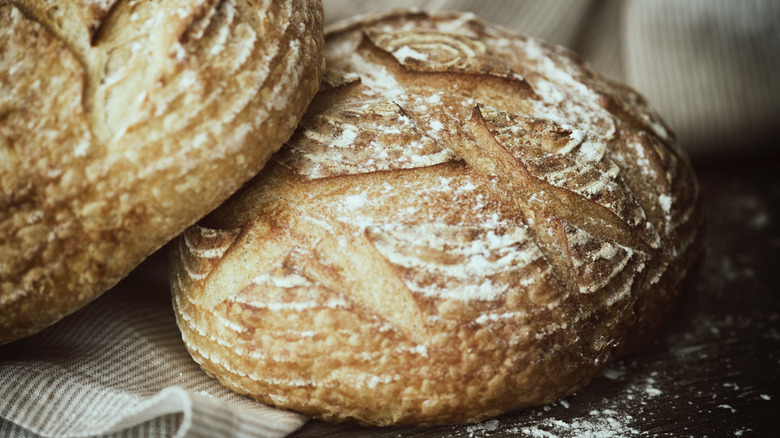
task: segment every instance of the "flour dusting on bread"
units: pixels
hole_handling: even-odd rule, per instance
[[[472,422],[518,408],[548,402],[581,388],[611,360],[650,337],[661,323],[700,247],[701,208],[694,174],[658,117],[636,93],[601,77],[569,51],[493,27],[468,14],[432,14],[406,11],[364,18],[332,28],[326,38],[327,73],[321,90],[293,136],[262,173],[201,225],[241,232],[203,279],[190,266],[212,266],[214,250],[179,244],[175,260],[174,296],[184,337],[202,366],[229,386],[265,402],[333,421],[355,421],[372,424]],[[264,351],[261,359],[246,357],[245,352]]]
[[[87,1],[0,0],[0,209],[0,344],[37,332],[90,302],[125,276],[144,259],[227,198],[258,171],[291,134],[318,87],[323,68],[322,9],[318,0],[257,2],[243,0]],[[209,264],[189,265],[191,274],[205,280]],[[199,254],[217,259],[223,248],[194,249]],[[207,241],[188,242],[193,249]]]

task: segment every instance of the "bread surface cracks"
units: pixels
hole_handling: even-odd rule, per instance
[[[503,186],[502,195],[527,215],[543,219],[537,223],[517,217],[518,224],[525,226],[530,221],[531,232],[546,236],[531,238],[537,242],[556,271],[556,275],[567,283],[569,288],[577,290],[576,281],[570,273],[573,269],[571,254],[560,250],[567,247],[566,232],[555,233],[550,239],[545,218],[551,218],[576,229],[584,229],[597,240],[611,242],[643,252],[652,251],[649,245],[636,237],[628,225],[611,211],[576,194],[552,185],[531,175],[523,165],[493,134],[483,116],[478,97],[466,123],[448,127],[448,132],[458,132],[460,137],[435,139],[441,148],[447,148],[453,160],[464,160],[472,178],[498,180]],[[387,178],[389,171],[413,180],[413,172],[430,172],[427,167],[385,171],[302,181],[280,169],[272,172],[274,176],[264,183],[262,192],[271,194],[274,203],[285,201],[285,208],[297,211],[292,216],[303,218],[318,210],[317,206],[332,201],[329,195],[342,194],[350,186],[363,186],[361,179]],[[467,71],[420,71],[407,68],[389,52],[379,47],[370,40],[367,32],[358,47],[365,59],[378,59],[377,64],[388,70],[398,83],[458,82],[470,93],[498,96],[509,83],[530,100],[535,98],[533,90],[520,76],[507,68],[497,77],[483,72],[476,74]],[[229,298],[258,273],[270,270],[283,254],[284,245],[278,246],[275,239],[265,239],[269,243],[274,240],[273,250],[253,250],[231,257],[241,257],[246,272],[237,273],[234,264],[222,274],[214,273],[199,301],[209,308]],[[321,248],[333,244],[331,235],[351,234],[341,223],[332,222],[325,228],[314,222],[302,226],[299,218],[284,225],[290,229],[308,229],[311,235],[287,236],[289,246],[294,242]],[[394,286],[377,295],[371,287],[347,287],[368,310],[374,308],[377,314],[388,313],[388,309],[379,310],[378,303],[359,298],[363,291],[368,297],[383,296],[406,297],[401,300],[409,304],[399,307],[412,315],[418,306],[406,287]],[[348,93],[361,93],[353,80],[338,85],[326,93],[340,96],[329,99],[343,102]],[[274,216],[274,208],[250,195],[253,200],[242,205],[261,216]],[[364,254],[359,259],[384,259],[378,250],[361,242],[350,249]],[[403,114],[411,118],[415,128],[425,133],[423,115],[394,102]],[[382,269],[366,269],[361,273],[386,272],[388,280],[397,278],[399,273]],[[254,251],[258,254],[273,254],[259,262],[251,258]],[[285,190],[288,186],[303,184],[295,191]],[[377,214],[375,222],[392,219]],[[519,103],[515,106],[529,112],[530,108]],[[565,205],[578,205],[578,210],[568,210]],[[417,330],[406,327],[405,332],[414,334]],[[359,284],[342,279],[343,284],[352,285]],[[253,229],[253,224],[242,224],[246,229]],[[347,266],[349,261],[345,260],[337,265]],[[256,240],[248,234],[245,239]],[[316,223],[325,220],[318,216]],[[244,212],[245,218],[254,216]],[[366,240],[361,235],[356,241]],[[224,287],[228,283],[237,287]],[[241,246],[239,239],[234,244]],[[387,284],[396,284],[394,279]],[[389,316],[390,320],[400,319]]]
[[[491,29],[471,17],[401,13],[331,31],[328,37],[329,68],[324,86],[289,143],[254,181],[186,235],[240,233],[237,239],[218,243],[220,254],[208,252],[208,243],[181,246],[174,290],[194,356],[231,387],[266,402],[339,421],[353,418],[367,423],[472,421],[518,407],[549,401],[581,387],[606,364],[653,328],[678,286],[680,271],[666,269],[671,260],[687,267],[694,248],[696,203],[682,203],[694,183],[673,149],[669,135],[634,97],[610,99],[610,83],[594,80],[581,62],[566,52],[537,41]]]
[[[226,0],[203,0],[196,2],[174,0],[163,3],[128,0],[86,5],[78,2],[59,2],[55,5],[30,0],[15,2],[30,18],[43,24],[48,31],[67,46],[84,67],[85,84],[81,99],[89,118],[93,140],[102,145],[95,148],[96,159],[105,157],[115,150],[129,154],[133,145],[140,150],[134,131],[141,131],[148,138],[146,143],[155,144],[162,132],[172,134],[198,125],[221,113],[233,118],[238,111],[225,107],[226,103],[252,95],[251,91],[263,84],[262,80],[238,93],[223,95],[229,87],[202,84],[210,81],[212,74],[243,76],[251,55],[263,59],[274,58],[280,48],[276,45],[263,45],[261,39],[268,20],[283,23],[282,33],[286,33],[293,10],[288,2],[284,8],[275,8],[273,17],[266,17],[243,2]],[[212,55],[208,63],[203,63],[189,52],[204,51]],[[122,158],[144,159],[144,154],[136,150],[133,157],[127,155]],[[187,109],[197,100],[196,110]],[[269,74],[265,65],[262,76]]]
[[[143,208],[131,193],[146,193],[153,177],[173,166],[188,167],[182,144],[164,137],[197,124],[221,111],[211,98],[211,108],[199,108],[184,115],[179,108],[183,94],[194,94],[196,99],[205,96],[188,86],[158,93],[162,104],[155,108],[148,90],[163,89],[172,82],[183,80],[178,76],[184,69],[165,48],[177,46],[177,40],[196,27],[219,27],[210,21],[198,24],[197,19],[225,18],[216,12],[217,2],[193,4],[169,2],[166,6],[179,8],[180,13],[191,18],[187,25],[180,25],[180,35],[171,35],[164,22],[167,16],[152,2],[128,1],[86,5],[73,2],[48,3],[25,1],[15,3],[31,22],[43,24],[44,39],[52,42],[38,45],[45,50],[48,46],[63,46],[79,65],[67,62],[57,67],[73,70],[71,74],[82,81],[71,84],[55,99],[40,99],[45,103],[62,106],[65,99],[75,108],[59,126],[46,126],[60,131],[57,148],[49,149],[46,140],[25,146],[27,156],[37,158],[22,164],[21,179],[29,178],[25,172],[59,176],[60,184],[48,183],[44,189],[31,182],[32,207],[43,208],[44,222],[57,219],[47,217],[48,211],[67,211],[79,221],[53,224],[52,228],[79,228],[88,233],[92,229],[112,229],[121,234],[125,221],[145,222],[158,208]],[[152,188],[151,197],[163,197],[160,190]],[[165,208],[168,201],[160,198],[158,207]],[[210,29],[212,42],[218,29]],[[55,113],[56,109],[40,109],[45,113]],[[119,238],[105,235],[103,239],[109,241]],[[44,53],[37,56],[51,57],[57,54]],[[162,229],[168,228],[167,224],[160,224]],[[50,86],[62,85],[53,81]],[[59,212],[58,217],[69,216]]]
[[[526,214],[541,218],[556,218],[588,231],[597,239],[614,242],[643,251],[650,250],[649,245],[636,237],[635,231],[613,212],[570,191],[556,187],[530,174],[521,161],[510,153],[505,145],[495,137],[483,116],[480,101],[488,102],[507,92],[506,87],[515,88],[522,98],[508,103],[515,112],[531,114],[533,109],[523,103],[525,99],[538,99],[531,87],[521,76],[492,56],[488,55],[488,64],[458,66],[456,62],[441,68],[426,66],[420,69],[417,64],[405,64],[391,53],[392,46],[381,48],[374,40],[393,42],[399,39],[399,34],[390,35],[379,32],[365,32],[357,48],[365,60],[376,59],[379,68],[386,68],[400,84],[420,84],[447,89],[455,83],[460,92],[474,97],[475,104],[470,115],[452,113],[439,119],[444,125],[444,135],[438,140],[471,168],[485,176],[497,177],[505,189],[504,194]],[[566,247],[565,235],[559,233],[558,238],[548,242],[537,236],[548,233],[544,222],[524,221],[533,228],[538,228],[536,241],[540,243],[547,256],[557,269],[558,277],[569,278],[567,274],[571,269],[570,257],[562,257],[558,249]],[[413,119],[417,128],[425,125],[421,120],[429,116],[395,103],[400,107],[402,112]],[[456,34],[448,37],[463,42]],[[440,42],[448,36],[436,35]],[[461,134],[447,137],[453,133]],[[473,50],[470,59],[474,58]]]
[[[127,0],[103,2],[3,1],[0,5],[12,24],[24,30],[8,47],[20,57],[9,60],[11,96],[7,130],[14,140],[13,151],[3,147],[15,175],[3,175],[3,185],[11,181],[0,202],[9,215],[1,218],[13,233],[0,254],[8,279],[2,278],[3,300],[28,309],[35,300],[63,301],[63,307],[51,306],[52,313],[69,313],[124,277],[129,269],[219,203],[262,167],[292,129],[315,91],[321,68],[321,10],[316,2],[265,2],[257,5],[239,0],[170,1],[160,2]],[[26,69],[25,62],[38,58],[38,68]],[[25,77],[13,76],[14,71],[30,70]],[[50,292],[56,282],[58,293]]]

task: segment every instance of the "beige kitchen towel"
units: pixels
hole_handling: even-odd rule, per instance
[[[271,408],[227,390],[205,374],[191,358],[183,345],[172,311],[165,259],[157,253],[133,272],[130,276],[90,305],[37,335],[0,347],[0,437],[89,437],[93,436],[130,437],[277,437],[287,435],[301,426],[307,418],[302,415]]]

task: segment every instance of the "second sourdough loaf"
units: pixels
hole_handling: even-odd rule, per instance
[[[126,275],[135,265],[218,205],[262,168],[267,159],[288,138],[316,91],[323,67],[322,12],[319,0],[284,0],[259,3],[245,0],[86,1],[0,0],[0,345],[41,330],[91,301]]]
[[[294,409],[330,421],[352,420],[367,424],[431,424],[473,422],[517,408],[553,401],[586,385],[612,359],[652,337],[669,311],[700,248],[701,205],[696,180],[687,159],[664,124],[638,93],[602,77],[567,50],[489,26],[470,15],[402,12],[356,20],[330,30],[325,39],[328,68],[324,84],[295,134],[267,168],[235,196],[180,237],[173,253],[172,287],[177,320],[189,351],[205,370],[236,391],[283,408]]]

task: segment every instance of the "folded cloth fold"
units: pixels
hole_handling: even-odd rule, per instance
[[[82,310],[37,335],[0,347],[0,437],[90,437],[94,436],[197,437],[278,437],[287,435],[300,427],[306,420],[305,416],[272,408],[225,389],[201,370],[184,348],[171,307],[166,265],[163,255],[155,254],[112,290]]]

